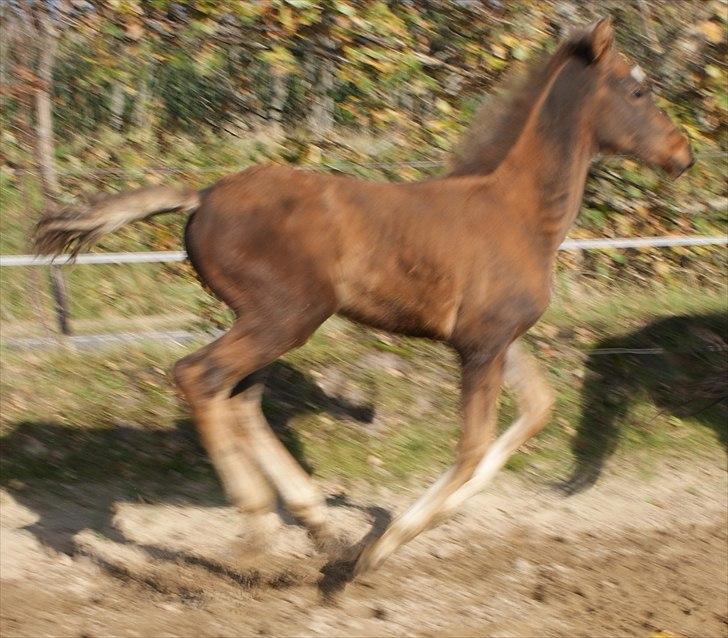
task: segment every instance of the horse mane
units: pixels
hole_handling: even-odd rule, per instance
[[[499,166],[518,139],[538,98],[555,74],[572,55],[589,56],[585,39],[587,31],[577,31],[563,42],[551,56],[542,55],[521,74],[509,77],[496,94],[489,96],[477,111],[461,142],[455,149],[449,176],[482,175],[491,173]]]

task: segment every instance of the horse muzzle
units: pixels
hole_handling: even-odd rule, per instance
[[[679,153],[673,155],[664,163],[663,168],[671,177],[675,179],[679,177],[695,164],[695,159],[691,149],[686,145],[685,150]]]

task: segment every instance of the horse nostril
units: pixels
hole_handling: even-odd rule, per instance
[[[668,161],[664,167],[667,172],[674,178],[677,178],[684,174],[688,169],[694,165],[695,159],[691,152],[687,158],[684,157],[680,158],[674,156]]]

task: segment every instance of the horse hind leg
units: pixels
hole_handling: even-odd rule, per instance
[[[283,329],[276,330],[269,322],[265,327],[239,319],[230,331],[211,344],[179,361],[174,368],[175,380],[191,406],[198,431],[228,496],[240,510],[260,520],[275,507],[275,487],[282,499],[309,528],[316,538],[323,533],[325,514],[324,501],[304,471],[290,456],[264,420],[260,407],[260,386],[256,383],[250,391],[236,392],[239,380],[247,378],[271,363],[294,345],[304,342],[316,327],[299,328],[297,335]]]
[[[263,413],[261,406],[263,387],[262,375],[254,375],[238,384],[231,399],[239,426],[249,440],[260,467],[266,477],[276,489],[287,510],[306,527],[312,539],[319,549],[326,550],[333,541],[333,536],[327,527],[325,502],[322,495],[306,472],[285,447],[273,431]]]
[[[217,373],[212,364],[216,352],[228,347],[227,334],[221,339],[178,361],[174,368],[175,381],[191,407],[194,421],[202,443],[212,462],[229,500],[244,514],[248,515],[256,546],[263,543],[267,515],[275,510],[276,494],[250,455],[247,443],[236,427],[236,418],[228,397],[229,389],[224,378],[213,379]]]

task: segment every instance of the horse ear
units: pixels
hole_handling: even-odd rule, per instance
[[[601,19],[597,22],[589,29],[586,38],[591,61],[598,61],[612,48],[614,41],[614,32],[611,20],[609,17]]]

